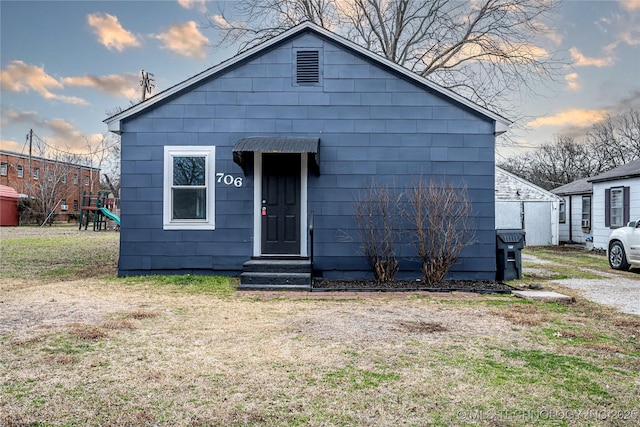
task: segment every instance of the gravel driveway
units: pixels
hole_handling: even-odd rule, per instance
[[[615,271],[607,272],[588,270],[599,276],[605,276],[600,279],[573,279],[553,280],[552,282],[565,286],[569,288],[581,291],[583,297],[595,302],[612,306],[617,308],[623,312],[633,314],[640,315],[640,274],[635,278],[631,278]],[[550,263],[529,254],[523,255],[523,269],[526,273],[527,269],[526,265],[527,261],[537,264],[541,264]]]

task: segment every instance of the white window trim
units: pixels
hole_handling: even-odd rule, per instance
[[[8,163],[2,162],[1,167],[0,175],[5,176],[7,176],[8,172]]]
[[[215,230],[215,146],[164,146],[164,153],[163,203],[163,230]],[[207,199],[206,218],[201,220],[188,220],[182,219],[176,220],[172,220],[172,194],[171,190],[172,186],[173,169],[173,163],[172,158],[175,156],[204,156],[207,170],[206,181],[206,195]]]

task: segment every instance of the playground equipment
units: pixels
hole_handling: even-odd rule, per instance
[[[84,191],[81,202],[80,211],[79,230],[81,230],[84,224],[84,229],[87,230],[90,218],[90,214],[93,214],[93,231],[99,231],[103,229],[107,230],[107,219],[114,221],[119,229],[120,223],[120,218],[111,211],[114,209],[115,203],[115,199],[106,197],[108,196],[108,192],[98,192],[96,196],[89,192],[88,194]]]

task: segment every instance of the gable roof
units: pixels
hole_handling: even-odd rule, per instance
[[[551,192],[558,195],[563,196],[578,194],[588,194],[592,193],[592,184],[587,181],[591,178],[585,177],[587,178],[582,178],[569,183],[551,190]]]
[[[587,179],[590,182],[600,182],[616,180],[636,177],[640,177],[640,159],[637,159],[626,164],[613,169],[607,172],[595,176]]]
[[[234,66],[262,53],[306,32],[313,33],[325,39],[364,57],[416,83],[447,97],[480,114],[495,121],[494,133],[497,135],[506,132],[508,127],[512,122],[504,117],[481,106],[464,97],[429,80],[397,64],[313,23],[306,21],[268,40],[229,59],[163,91],[146,100],[104,120],[111,132],[120,133],[120,121],[139,113],[176,94],[184,91],[193,85],[217,74],[222,73]]]
[[[543,201],[555,201],[561,199],[556,195],[528,181],[497,166],[495,168],[495,197],[496,201],[532,200]]]

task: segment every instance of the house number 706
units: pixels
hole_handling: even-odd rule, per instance
[[[231,175],[223,173],[216,173],[217,181],[217,183],[223,183],[227,185],[233,185],[236,187],[242,187],[243,181],[242,177],[235,177]]]

